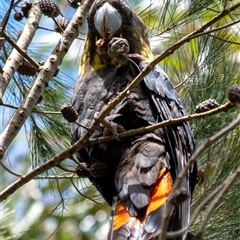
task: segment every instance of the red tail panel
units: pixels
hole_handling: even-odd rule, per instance
[[[151,199],[149,205],[148,204],[146,215],[148,215],[163,205],[169,196],[170,192],[172,188],[172,183],[173,185],[171,174],[170,176],[170,171],[165,170],[167,169],[162,169],[159,174],[158,179],[151,194]]]
[[[134,226],[135,222],[134,224],[135,221],[139,222],[135,217],[131,217],[122,203],[119,203],[117,207],[115,217],[114,215],[114,220],[113,229],[114,231],[119,229],[124,225],[128,224],[130,228]]]
[[[152,237],[157,235],[160,230],[162,216],[158,214],[159,209],[162,209],[162,207],[169,196],[170,192],[172,188],[172,179],[169,171],[164,168],[159,172],[158,179],[151,193],[149,204],[146,209],[146,213],[144,218],[142,217],[131,217],[127,211],[123,203],[119,203],[116,208],[115,215],[113,221],[113,234],[114,240],[121,239],[135,239],[139,240],[143,238],[146,239],[152,239]],[[157,214],[158,216],[153,218],[155,219],[154,221],[151,217]],[[148,231],[148,229],[153,229],[153,231]]]

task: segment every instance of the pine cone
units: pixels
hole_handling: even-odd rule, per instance
[[[32,4],[32,3],[28,1],[24,1],[21,6],[21,12],[23,13],[24,17],[26,17],[27,19],[29,12],[30,8],[31,10]]]
[[[78,113],[77,112],[72,106],[73,105],[68,104],[64,104],[61,108],[61,112],[63,116],[68,122],[72,123],[76,121],[78,117]]]
[[[96,163],[93,163],[90,168],[90,172],[91,176],[96,177],[94,178],[98,178],[106,176],[106,175],[109,171],[110,170],[108,165],[104,162],[100,162]]]
[[[60,33],[64,32],[62,31],[65,30],[68,24],[68,21],[63,17],[59,17],[61,18],[57,18],[56,21],[58,24],[58,26],[55,22],[54,26],[54,30],[59,33]]]
[[[228,97],[229,101],[235,105],[240,105],[240,85],[234,85],[230,87],[228,91]]]
[[[67,0],[69,5],[73,8],[77,9],[79,5],[81,2],[81,0]]]
[[[213,109],[219,107],[219,105],[215,99],[209,99],[197,105],[195,109],[195,113],[200,113],[208,111]]]
[[[23,59],[23,60],[20,64],[17,70],[18,73],[22,75],[29,76],[33,76],[37,73],[37,69],[30,63],[27,61]]]
[[[86,178],[90,177],[90,175],[89,171],[88,171],[84,169],[83,168],[83,167],[87,168],[87,164],[83,162],[84,163],[81,163],[75,168],[76,172],[79,177]]]
[[[44,15],[48,16],[49,17],[57,17],[59,15],[60,11],[59,7],[52,1],[50,0],[38,0],[39,5],[40,9]]]
[[[21,21],[22,20],[24,16],[22,12],[15,12],[14,15],[14,19],[17,21]]]

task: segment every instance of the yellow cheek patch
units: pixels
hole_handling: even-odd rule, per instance
[[[88,54],[89,53],[84,53],[82,59],[79,69],[79,73],[80,75],[95,71],[97,71],[101,69],[106,68],[106,66],[110,65],[116,67],[117,69],[120,65],[116,59],[109,59],[109,61],[105,59],[96,53],[93,58],[90,65],[90,58]]]
[[[150,61],[154,59],[154,57],[149,47],[145,45],[145,47],[143,44],[140,52],[140,56],[141,55],[145,57]]]
[[[118,68],[120,65],[116,59],[106,59],[106,57],[100,55],[96,52],[92,59],[90,59],[90,49],[96,47],[90,45],[90,42],[87,37],[85,44],[84,50],[79,68],[79,75],[81,75],[102,69],[110,65],[116,67],[114,68]],[[147,43],[140,38],[139,37],[136,33],[132,33],[135,40],[136,38],[140,47],[141,46],[136,53],[138,53],[143,56],[147,58],[150,62],[154,57]],[[139,42],[140,39],[140,44]]]

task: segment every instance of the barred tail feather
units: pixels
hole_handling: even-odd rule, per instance
[[[169,195],[172,188],[172,179],[170,173],[170,171],[165,168],[160,171],[160,172],[156,183],[151,193],[150,200],[145,212],[144,217],[140,216],[136,217],[131,217],[125,207],[123,203],[119,202],[116,208],[115,215],[113,218],[113,229],[112,240],[132,240],[153,239],[157,236],[161,229],[161,223],[164,209],[164,205]]]
[[[139,219],[135,217],[131,217],[127,211],[123,203],[119,203],[117,206],[116,210],[115,215],[113,218],[113,227],[112,231],[113,231],[112,235],[112,239],[107,239],[110,240],[141,240],[142,231],[143,231],[142,223]]]

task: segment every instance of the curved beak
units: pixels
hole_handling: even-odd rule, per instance
[[[122,22],[122,18],[120,14],[112,5],[107,2],[105,2],[96,12],[94,18],[94,23],[95,27],[99,33],[103,38],[110,34],[114,35],[121,26]]]

